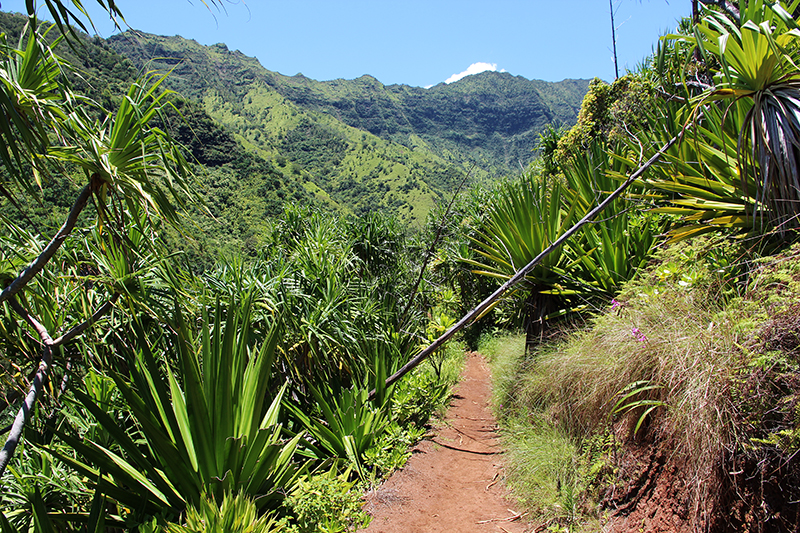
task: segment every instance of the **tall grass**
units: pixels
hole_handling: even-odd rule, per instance
[[[721,465],[735,439],[731,384],[742,365],[742,313],[722,306],[721,284],[713,263],[687,247],[676,247],[624,289],[620,296],[584,325],[553,343],[543,345],[525,356],[519,346],[521,338],[505,337],[482,343],[481,350],[488,352],[493,362],[496,406],[504,425],[510,450],[509,480],[514,484],[526,477],[524,497],[537,509],[551,509],[550,516],[573,519],[563,506],[571,501],[575,509],[581,505],[575,491],[583,490],[592,480],[579,477],[592,475],[585,455],[598,435],[609,434],[618,442],[651,442],[657,438],[691,477],[684,480],[697,507],[707,500],[721,473]],[[553,497],[545,496],[555,494],[561,509],[553,513]],[[586,509],[592,502],[583,502]]]
[[[534,518],[551,523],[564,523],[574,531],[578,523],[577,518],[585,519],[584,512],[579,511],[582,478],[579,473],[580,450],[578,444],[561,428],[551,423],[544,412],[520,401],[520,390],[526,383],[519,378],[528,375],[533,361],[525,352],[525,334],[494,334],[481,337],[479,350],[489,358],[492,371],[494,408],[499,417],[506,451],[505,468],[505,480]]]

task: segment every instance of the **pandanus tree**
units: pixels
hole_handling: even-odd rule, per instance
[[[7,50],[3,65],[6,96],[13,95],[5,104],[6,127],[2,132],[5,148],[4,163],[12,182],[3,190],[12,198],[11,187],[30,192],[45,173],[52,172],[54,165],[70,164],[83,169],[85,183],[61,228],[21,273],[8,274],[0,298],[0,303],[6,302],[41,338],[42,358],[32,388],[21,410],[7,445],[0,455],[0,473],[13,451],[18,435],[48,374],[54,349],[73,338],[108,311],[120,294],[119,287],[111,287],[108,301],[81,323],[59,336],[24,307],[25,293],[34,289],[36,277],[46,268],[75,227],[79,217],[90,202],[94,200],[97,224],[105,227],[105,231],[119,236],[127,218],[136,213],[156,214],[176,223],[177,214],[173,206],[187,191],[182,158],[163,132],[147,125],[166,103],[163,92],[158,91],[159,82],[149,79],[133,85],[117,112],[101,121],[94,120],[82,108],[72,106],[78,100],[66,91],[53,89],[53,77],[58,75],[58,61],[31,28],[25,54]]]
[[[488,216],[473,240],[473,249],[484,260],[468,260],[477,273],[507,280],[552,244],[578,221],[612,194],[636,163],[629,159],[624,146],[608,147],[596,140],[586,151],[576,154],[565,168],[563,178],[545,178],[530,171],[517,182],[511,182],[500,189],[488,210]],[[660,226],[654,218],[639,214],[637,207],[629,198],[619,198],[605,207],[601,220],[585,225],[569,243],[549,254],[527,274],[519,290],[526,293],[524,307],[526,336],[528,349],[537,343],[544,332],[547,317],[580,310],[593,300],[610,298],[646,259],[660,232]]]
[[[38,340],[40,359],[0,456],[0,475],[5,470],[47,380],[51,377],[53,363],[62,346],[69,344],[110,311],[119,298],[127,295],[127,281],[106,271],[102,291],[97,286],[98,275],[92,281],[85,276],[81,289],[95,293],[96,308],[53,320],[37,315],[33,301],[54,300],[53,287],[39,281],[54,277],[47,273],[61,268],[54,259],[73,233],[81,217],[94,216],[97,260],[93,261],[90,254],[82,256],[83,269],[96,275],[105,264],[123,265],[140,252],[125,236],[131,221],[139,226],[140,234],[152,233],[146,227],[154,217],[179,225],[178,207],[193,196],[187,177],[185,160],[166,132],[151,124],[169,104],[167,91],[160,89],[164,77],[148,75],[132,85],[116,110],[108,111],[71,89],[64,71],[66,65],[59,59],[37,19],[35,2],[25,2],[30,22],[16,47],[0,39],[0,161],[5,172],[0,185],[0,195],[19,210],[21,221],[26,218],[18,200],[23,196],[37,196],[43,182],[56,173],[73,177],[80,173],[82,185],[60,228],[53,236],[35,235],[29,242],[48,241],[43,247],[22,243],[13,254],[3,250],[3,256],[15,259],[3,262],[1,304],[14,311],[4,314],[9,318],[16,314],[22,329],[26,329]],[[81,1],[44,0],[61,36],[72,46],[81,46],[71,24],[86,29],[76,13],[88,20]],[[97,2],[114,18],[122,17],[113,0]],[[25,234],[10,221],[3,218],[4,232],[8,237]],[[130,269],[123,276],[136,275]],[[19,262],[28,264],[17,270]],[[62,316],[70,309],[60,309]],[[113,254],[101,259],[113,249]]]
[[[694,26],[692,35],[670,37],[684,39],[695,45],[702,55],[705,65],[713,71],[713,86],[698,98],[695,105],[697,110],[717,100],[725,110],[725,115],[744,113],[738,140],[738,156],[742,179],[746,180],[752,172],[758,184],[755,201],[760,206],[767,221],[775,225],[781,233],[800,226],[800,74],[800,28],[793,17],[800,3],[796,1],[789,3],[752,0],[739,2],[737,17],[729,12],[709,10],[698,24]]]
[[[115,448],[65,433],[59,435],[79,453],[79,460],[51,450],[93,483],[99,493],[140,515],[179,514],[189,506],[199,505],[204,494],[221,503],[226,494],[244,494],[254,499],[259,508],[277,507],[283,492],[290,491],[300,471],[292,459],[303,433],[285,442],[279,415],[287,384],[274,381],[273,370],[282,334],[282,320],[260,295],[258,288],[251,288],[243,297],[233,298],[225,304],[203,305],[198,316],[184,316],[180,306],[160,321],[132,320],[129,326],[121,327],[114,356],[121,358],[117,366],[129,368],[128,376],[110,369],[106,370],[129,407],[134,424],[122,424],[107,407],[87,393],[75,390],[75,398],[113,438]],[[201,323],[198,332],[192,323]]]
[[[488,207],[486,220],[473,238],[473,249],[483,259],[465,259],[468,264],[472,265],[476,273],[507,280],[551,244],[576,221],[576,205],[568,206],[563,200],[563,187],[557,180],[542,178],[531,171],[524,174],[516,181],[511,181],[502,185]],[[528,349],[537,343],[543,333],[548,315],[560,309],[566,290],[565,270],[570,258],[562,248],[552,253],[528,273],[520,287],[524,292],[524,319]]]
[[[781,235],[797,227],[798,199],[797,163],[798,149],[798,96],[797,39],[800,34],[790,12],[797,11],[798,3],[741,2],[737,9],[707,10],[696,25],[683,24],[677,33],[663,37],[650,69],[670,96],[648,115],[647,127],[638,132],[630,147],[657,146],[692,124],[683,142],[673,145],[645,178],[645,185],[663,195],[658,211],[681,216],[668,234],[673,241],[723,229],[735,229],[763,233],[776,229]]]

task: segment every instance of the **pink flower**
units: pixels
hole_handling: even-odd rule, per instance
[[[639,328],[635,327],[633,327],[631,332],[635,339],[640,342],[645,342],[648,340],[646,336]]]

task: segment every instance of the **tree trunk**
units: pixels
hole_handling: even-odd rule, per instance
[[[554,309],[554,296],[547,294],[542,294],[539,288],[534,288],[526,300],[525,305],[525,316],[524,327],[526,334],[526,353],[532,353],[537,345],[541,343],[547,328],[546,318]]]
[[[609,0],[610,10],[611,25],[612,39],[613,55],[615,71],[615,79],[619,79],[619,74],[617,52],[616,47],[615,26],[614,13],[613,0]]]

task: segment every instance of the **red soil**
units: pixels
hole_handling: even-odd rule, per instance
[[[516,504],[507,499],[502,480],[502,454],[496,429],[496,422],[489,405],[491,390],[489,368],[481,355],[473,353],[468,355],[466,365],[446,419],[435,429],[433,438],[424,440],[413,449],[414,454],[404,469],[396,473],[381,486],[368,494],[365,510],[374,517],[369,527],[363,531],[370,533],[410,533],[463,532],[524,533],[526,525],[518,513]]]

